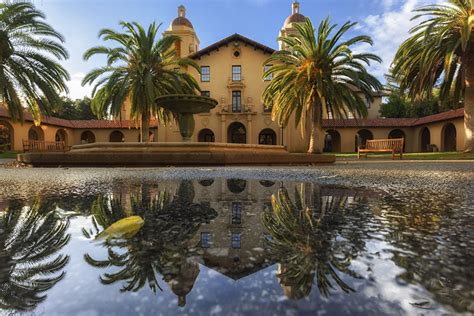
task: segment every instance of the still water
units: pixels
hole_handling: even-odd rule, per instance
[[[417,191],[396,195],[370,190],[291,181],[228,179],[148,180],[132,179],[114,181],[106,185],[87,181],[74,185],[16,188],[0,193],[0,310],[3,314],[30,313],[37,315],[187,315],[281,315],[350,314],[354,315],[467,313],[474,312],[473,209],[469,202],[453,193],[434,194]],[[11,190],[17,191],[23,194],[11,194]]]

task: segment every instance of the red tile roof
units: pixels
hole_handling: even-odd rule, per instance
[[[453,110],[420,118],[385,118],[369,119],[323,120],[323,127],[328,128],[368,127],[413,127],[452,119],[464,117],[464,108]],[[53,117],[43,116],[40,124],[52,125],[70,128],[91,129],[107,129],[136,128],[136,123],[132,120],[69,120]],[[10,118],[10,116],[5,108],[0,106],[0,117]],[[33,121],[31,113],[24,113],[24,121]],[[151,128],[157,127],[157,122],[154,120],[149,123]]]

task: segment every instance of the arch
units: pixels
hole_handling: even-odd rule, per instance
[[[92,131],[88,130],[82,132],[80,140],[81,144],[95,143],[95,135]]]
[[[55,137],[55,141],[58,142],[64,142],[65,145],[68,145],[68,137],[67,132],[63,129],[58,129],[56,132]]]
[[[431,143],[431,139],[430,132],[429,128],[425,127],[420,131],[420,150],[421,152],[425,152],[429,151],[429,144]]]
[[[33,126],[29,129],[28,134],[28,140],[41,141],[45,140],[44,139],[44,133],[42,129],[39,127],[37,126]]]
[[[229,191],[236,194],[241,193],[245,190],[247,181],[242,179],[228,179],[227,182],[227,186]]]
[[[202,129],[198,134],[198,142],[215,142],[215,136],[212,130],[205,128],[206,129]]]
[[[214,180],[212,179],[204,179],[200,181],[199,180],[199,184],[204,187],[206,187],[211,186],[214,182]]]
[[[258,143],[262,145],[276,145],[277,143],[277,137],[275,131],[272,130],[272,129],[266,128],[268,129],[264,129],[260,132],[258,140]]]
[[[339,132],[335,130],[327,130],[326,132],[324,146],[324,151],[327,152],[341,152],[341,137]]]
[[[109,136],[109,142],[125,142],[125,138],[124,134],[120,131],[118,130],[116,130],[112,132],[111,133]]]
[[[268,188],[273,186],[274,184],[275,186],[275,182],[267,180],[262,180],[258,182],[264,187]]]
[[[231,124],[230,124],[228,128],[228,143],[234,143],[243,144],[247,143],[247,139],[246,130],[245,126],[241,123],[239,122],[235,122]]]
[[[391,130],[388,135],[388,139],[397,139],[402,138],[405,140],[406,140],[406,138],[405,133],[400,129],[393,129],[395,130]],[[405,142],[404,140],[403,148],[403,152],[405,152],[406,141]]]
[[[441,140],[442,142],[441,147],[443,152],[456,151],[457,149],[457,132],[455,126],[451,123],[447,123],[447,124],[443,126],[441,134]]]
[[[355,136],[355,151],[357,151],[358,146],[361,145],[365,145],[367,141],[367,140],[371,140],[375,137],[373,137],[373,133],[369,130],[365,129],[361,129],[363,130],[359,130]]]
[[[13,150],[14,148],[14,130],[11,124],[5,121],[0,121],[0,152],[4,150]]]

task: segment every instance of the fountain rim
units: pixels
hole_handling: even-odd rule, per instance
[[[159,101],[168,100],[182,100],[193,101],[205,102],[216,105],[219,103],[216,99],[210,97],[198,95],[190,94],[168,94],[170,95],[165,95],[155,98],[155,102]]]

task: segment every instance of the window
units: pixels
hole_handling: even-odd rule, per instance
[[[276,133],[271,129],[263,129],[259,135],[259,144],[262,145],[276,145]]]
[[[273,78],[273,74],[270,74],[264,78],[264,81],[271,81]],[[268,64],[270,65],[265,65],[264,68],[264,73],[265,73],[274,65]]]
[[[327,110],[328,114],[328,119],[333,119],[334,118],[331,110],[329,109]]]
[[[269,105],[263,105],[264,109],[264,113],[271,113],[273,108],[273,104]]]
[[[210,91],[201,91],[201,96],[210,97]]]
[[[241,91],[232,91],[232,112],[241,112]]]
[[[232,221],[231,219],[232,224],[241,224],[242,220],[241,216],[242,210],[242,203],[240,202],[232,202]]]
[[[366,101],[366,105],[367,109],[370,109],[371,107],[371,101],[367,99]]]
[[[241,66],[239,65],[236,65],[232,66],[232,81],[241,81]]]
[[[204,248],[210,248],[211,244],[211,234],[208,232],[202,232],[201,235],[201,247]]]
[[[239,233],[232,233],[231,240],[231,246],[232,248],[237,249],[241,248],[241,234]]]
[[[210,82],[210,67],[208,66],[201,66],[201,82]]]

